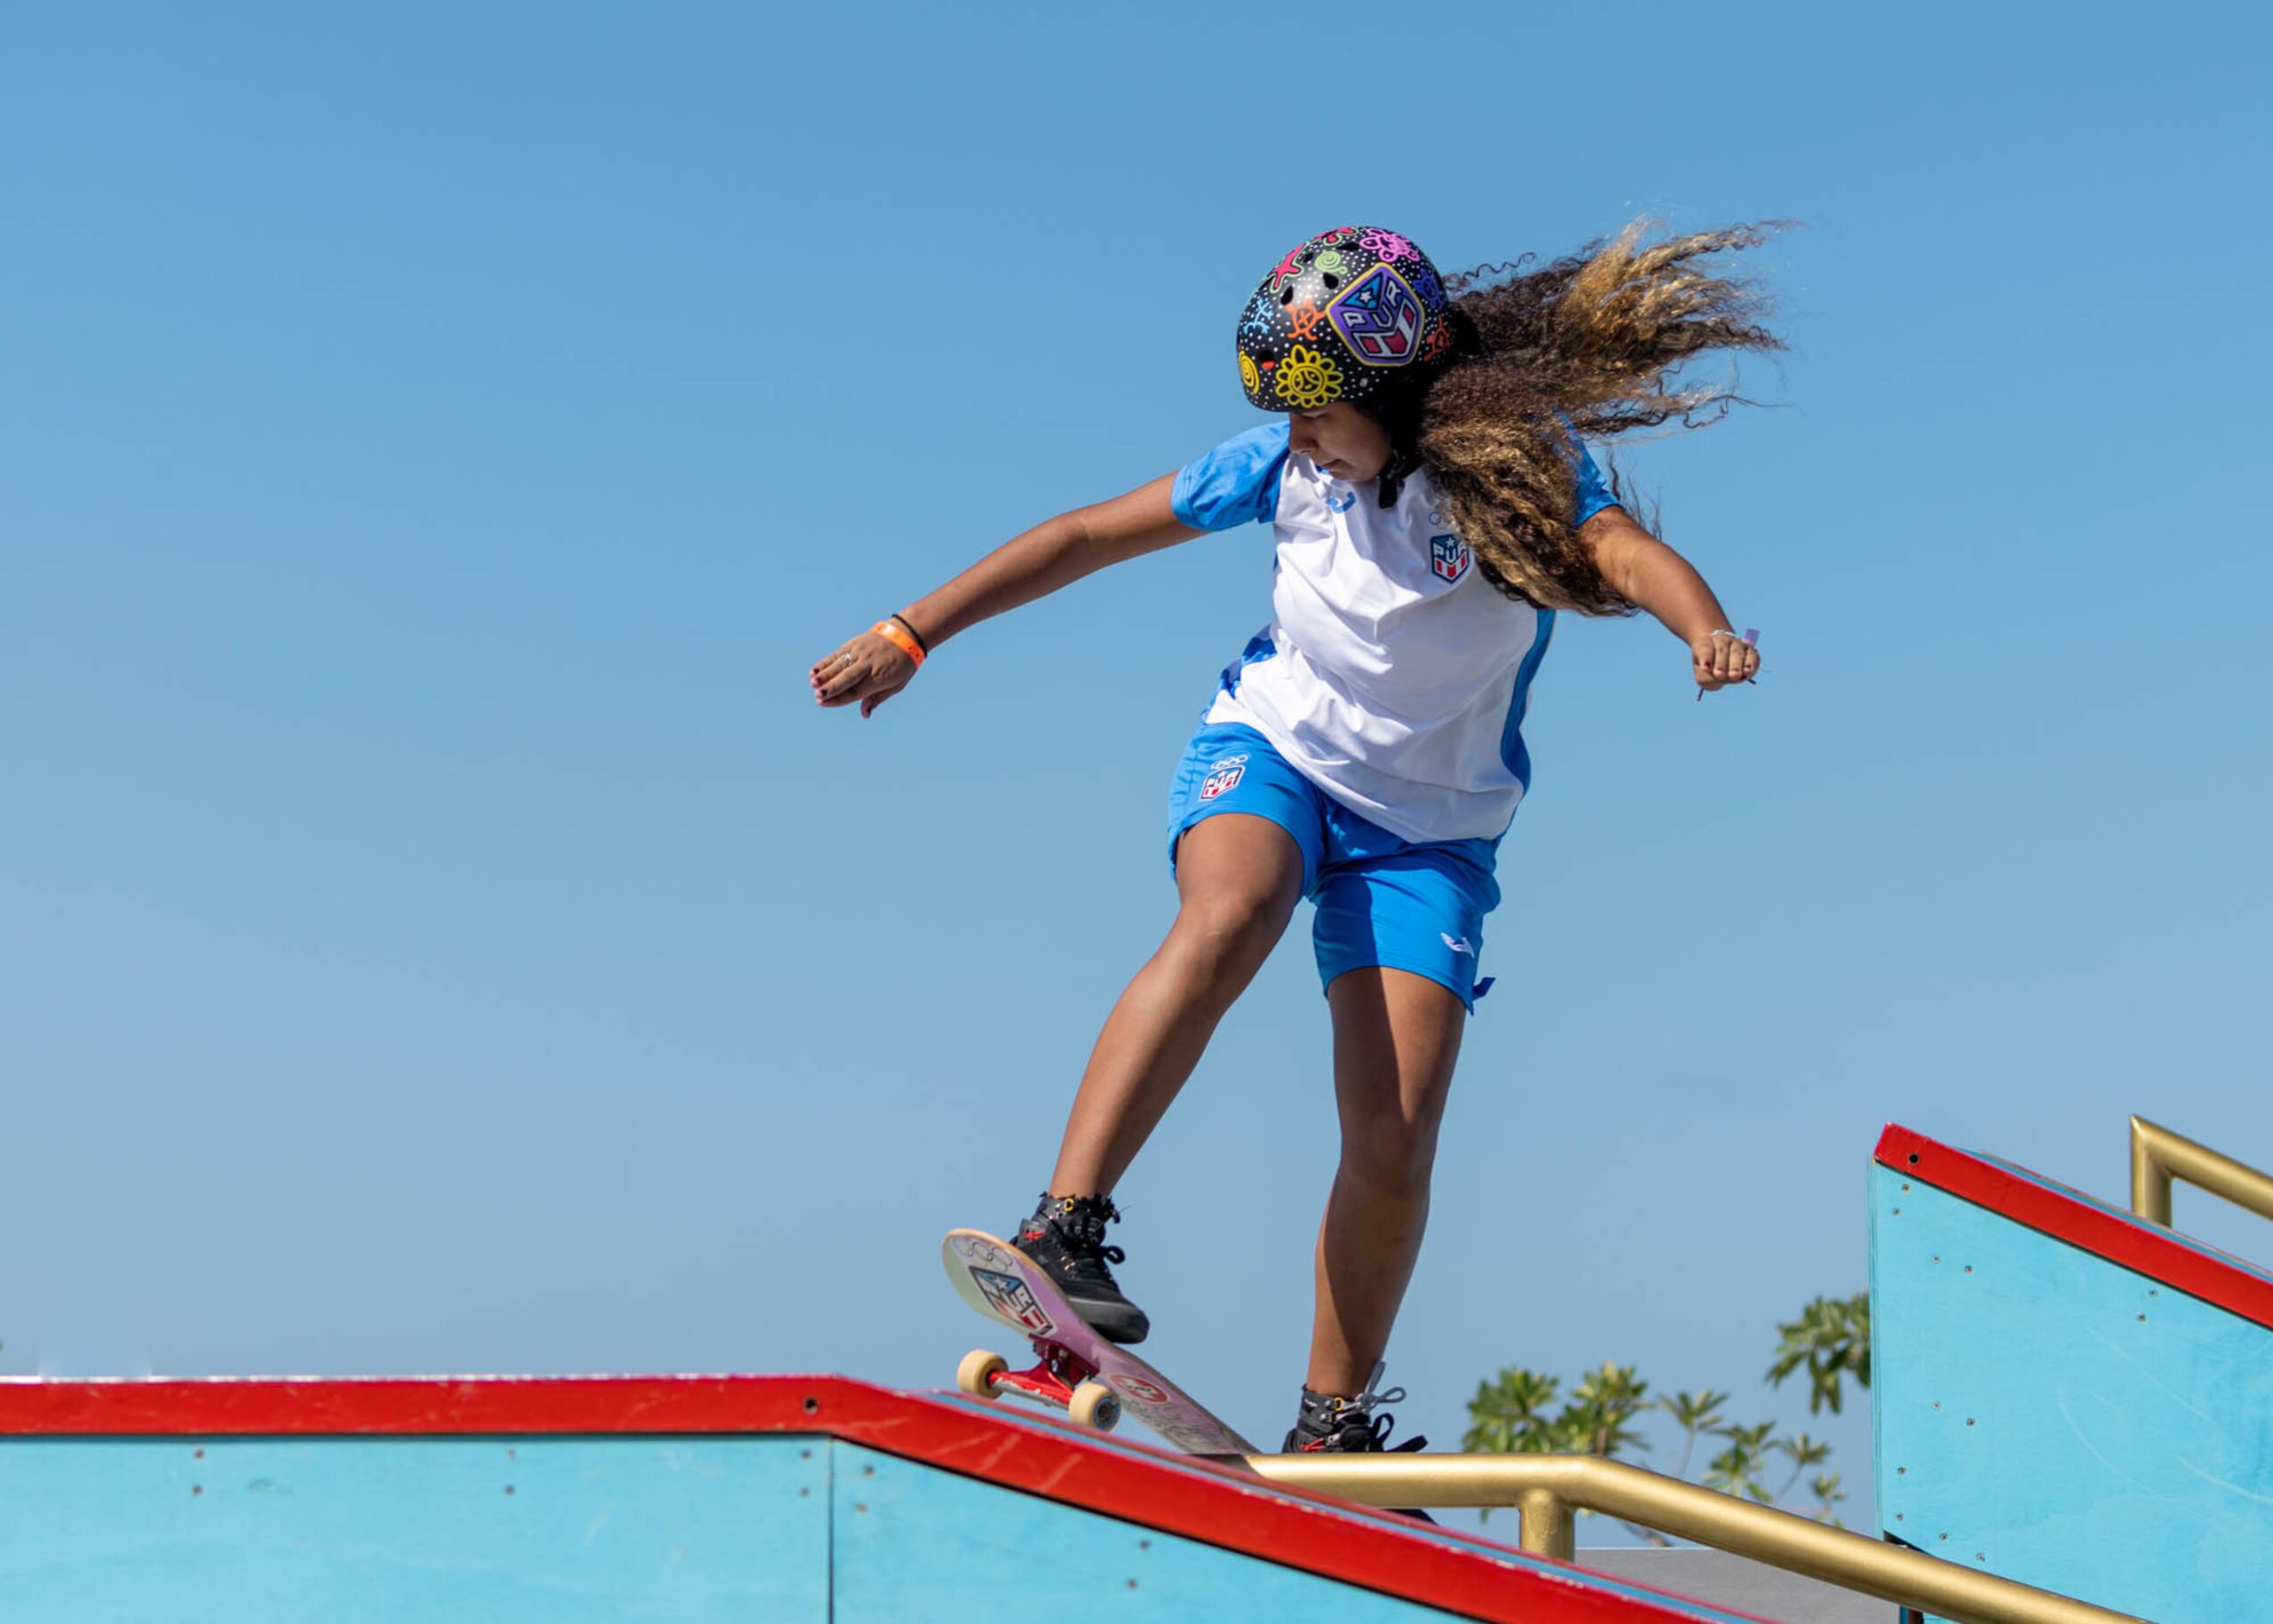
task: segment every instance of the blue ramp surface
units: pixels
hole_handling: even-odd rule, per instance
[[[724,1376],[220,1382],[0,1382],[0,1618],[207,1624],[311,1620],[339,1624],[717,1620],[804,1624],[1066,1618],[1294,1620],[1305,1624],[1407,1624],[1465,1618],[1515,1624],[1736,1624],[1738,1615],[1344,1502],[1269,1485],[1244,1471],[959,1399],[892,1391],[836,1377]]]
[[[1933,1554],[2166,1624],[2258,1624],[2273,1613],[2273,1277],[2008,1164],[1889,1128],[1872,1171],[1873,1388],[1877,1498],[1886,1534]]]

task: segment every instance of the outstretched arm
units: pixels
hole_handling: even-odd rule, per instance
[[[1652,615],[1688,646],[1692,658],[1692,677],[1700,688],[1711,690],[1751,678],[1760,668],[1758,651],[1735,636],[1725,612],[1704,579],[1685,558],[1639,525],[1622,508],[1612,507],[1592,515],[1578,531],[1604,577],[1624,598]]]
[[[939,588],[899,612],[905,622],[931,650],[978,622],[1049,594],[1110,564],[1162,549],[1200,534],[1177,519],[1170,502],[1174,475],[1165,475],[1122,495],[1056,516],[1009,541]],[[864,717],[907,684],[919,662],[892,641],[872,631],[857,634],[812,667],[810,676],[819,704],[839,707],[859,701]]]

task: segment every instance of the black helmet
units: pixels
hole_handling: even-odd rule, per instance
[[[1432,263],[1409,239],[1382,228],[1349,226],[1315,234],[1289,252],[1256,288],[1239,323],[1238,345],[1241,381],[1249,402],[1267,411],[1311,409],[1338,400],[1360,404],[1400,382],[1432,372],[1453,347],[1449,301]]]

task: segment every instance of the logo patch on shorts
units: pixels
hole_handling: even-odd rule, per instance
[[[1202,801],[1211,800],[1233,788],[1241,781],[1248,757],[1242,754],[1224,758],[1214,766],[1202,783],[1199,796]]]
[[[1433,569],[1440,577],[1450,582],[1457,582],[1469,568],[1473,557],[1468,546],[1455,534],[1440,534],[1430,538]]]

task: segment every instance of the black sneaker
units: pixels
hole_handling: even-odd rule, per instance
[[[1087,1323],[1108,1340],[1121,1343],[1143,1342],[1149,1330],[1149,1317],[1121,1293],[1106,1265],[1125,1261],[1121,1248],[1103,1244],[1105,1224],[1121,1216],[1108,1198],[1103,1196],[1058,1197],[1044,1193],[1034,1215],[1018,1226],[1012,1244],[1046,1273]]]
[[[1394,1428],[1394,1417],[1376,1411],[1379,1406],[1400,1402],[1406,1397],[1405,1390],[1375,1390],[1386,1366],[1377,1362],[1363,1392],[1350,1398],[1319,1394],[1306,1387],[1303,1390],[1296,1426],[1289,1431],[1282,1446],[1283,1453],[1400,1453],[1424,1449],[1427,1439],[1418,1435],[1392,1447],[1386,1442]],[[1435,1519],[1418,1509],[1398,1509],[1401,1514],[1431,1524]]]

